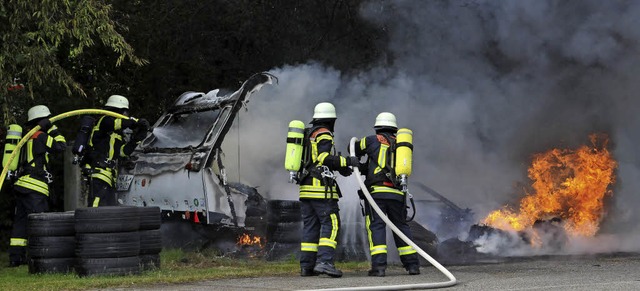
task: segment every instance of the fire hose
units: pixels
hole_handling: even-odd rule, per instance
[[[318,289],[324,291],[342,291],[365,290],[399,290],[422,289],[449,287],[457,284],[457,280],[450,272],[401,232],[388,218],[377,205],[365,185],[358,167],[352,167],[356,178],[367,200],[372,207],[396,235],[413,248],[424,258],[428,261],[441,272],[451,280],[444,282],[425,283],[398,285],[387,285],[360,287],[331,288],[329,289]],[[353,137],[350,142],[350,152],[353,157],[355,154],[355,143],[357,138]]]
[[[87,114],[102,114],[111,116],[117,118],[127,119],[130,118],[124,115],[112,112],[107,110],[97,109],[79,109],[57,115],[53,117],[49,118],[52,123],[59,120],[72,116]],[[23,137],[18,143],[12,153],[7,162],[7,164],[10,164],[16,156],[22,146],[26,143],[28,139],[40,129],[40,125],[37,125],[33,128],[26,134]],[[5,167],[0,175],[0,188],[1,190],[6,176],[8,172],[8,167]]]

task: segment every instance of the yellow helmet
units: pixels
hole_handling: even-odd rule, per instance
[[[395,115],[391,113],[387,112],[383,112],[379,114],[376,118],[374,127],[390,127],[398,129],[397,128],[397,124]]]
[[[129,102],[127,98],[123,96],[119,95],[113,95],[111,96],[110,96],[105,104],[105,106],[110,107],[122,109],[129,109]]]
[[[47,106],[41,105],[37,105],[32,107],[28,110],[28,120],[29,122],[35,119],[40,118],[47,117],[51,115],[51,113]]]
[[[336,111],[334,105],[328,102],[321,102],[323,103],[319,103],[315,106],[314,111],[313,119],[335,118],[337,118],[336,115]]]

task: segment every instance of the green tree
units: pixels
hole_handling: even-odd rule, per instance
[[[136,56],[133,49],[118,31],[126,29],[110,18],[111,6],[97,0],[44,0],[40,1],[22,0],[6,0],[0,2],[0,97],[0,102],[3,114],[1,119],[4,123],[15,122],[16,117],[24,112],[25,99],[34,99],[40,102],[49,99],[45,94],[62,89],[68,95],[86,96],[85,88],[73,77],[74,68],[84,66],[82,56],[86,49],[93,46],[100,45],[110,48],[111,52],[116,55],[114,66],[118,66],[127,60],[139,66],[148,62]],[[60,102],[60,96],[56,96],[56,102]]]

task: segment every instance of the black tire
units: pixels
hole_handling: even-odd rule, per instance
[[[152,230],[159,229],[161,225],[161,211],[159,207],[138,207],[138,211],[140,219],[140,223],[139,230]]]
[[[160,230],[139,230],[140,240],[140,248],[139,255],[148,255],[159,254],[162,249],[162,238]]]
[[[72,258],[32,258],[28,260],[28,269],[30,274],[47,273],[67,273],[72,271],[74,267],[75,263],[75,258],[71,257]]]
[[[27,232],[28,236],[71,236],[75,235],[75,225],[74,212],[71,211],[67,212],[34,213],[28,215],[28,223]]]
[[[105,207],[87,208],[80,208],[75,210],[75,229],[77,233],[92,233],[127,232],[139,230],[140,224],[140,220],[137,207],[123,206],[103,206]]]
[[[74,257],[75,251],[75,236],[37,236],[33,237],[29,237],[27,251],[30,258],[70,258]]]
[[[78,258],[77,263],[75,268],[78,275],[81,276],[106,275],[117,275],[140,274],[141,269],[139,256],[134,256],[132,257],[108,258]]]
[[[271,223],[267,225],[267,234],[266,238],[268,242],[289,243],[301,243],[302,228],[303,226],[302,222],[280,222],[275,224],[271,224]]]
[[[83,258],[116,258],[137,256],[140,251],[140,235],[137,231],[135,232],[107,233],[80,233],[76,234],[76,242],[77,244],[75,252],[76,257]]]
[[[302,220],[301,216],[300,205],[300,201],[294,200],[269,200],[268,203],[268,220],[270,223],[285,222],[297,222]]]
[[[266,236],[267,228],[267,220],[262,217],[258,216],[253,216],[251,217],[246,217],[245,222],[245,230],[250,233],[250,234],[259,236],[264,237]]]
[[[139,256],[140,260],[141,270],[144,271],[151,270],[160,269],[161,265],[161,261],[160,256],[159,254],[150,254],[146,255],[141,255]]]
[[[268,261],[279,261],[295,259],[298,260],[300,253],[300,243],[288,243],[268,242],[265,247],[265,259]]]

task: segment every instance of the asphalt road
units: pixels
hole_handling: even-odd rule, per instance
[[[446,267],[457,278],[458,284],[444,289],[457,290],[461,289],[472,290],[640,290],[640,254],[625,253],[591,256],[552,256],[529,258],[508,259],[501,262],[459,266]],[[238,291],[275,290],[300,290],[391,285],[417,284],[448,281],[448,278],[433,267],[422,267],[422,275],[410,276],[400,267],[392,267],[387,270],[387,277],[367,277],[364,272],[352,273],[347,272],[342,278],[330,278],[325,276],[315,277],[269,277],[215,280],[172,285],[157,285],[134,290],[215,290]]]

